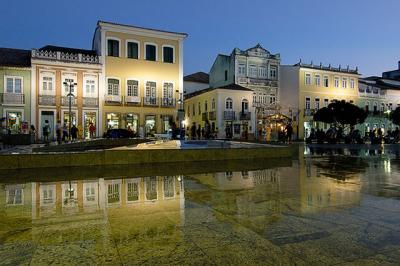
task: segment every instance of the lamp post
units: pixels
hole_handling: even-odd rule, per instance
[[[71,132],[72,114],[72,98],[74,98],[73,89],[77,84],[78,83],[75,83],[73,79],[67,79],[65,80],[67,81],[63,82],[64,86],[68,86],[69,90],[69,92],[67,95],[67,96],[69,100],[69,121],[68,125],[69,129],[69,133],[68,137],[71,142]]]

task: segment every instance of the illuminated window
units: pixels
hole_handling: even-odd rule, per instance
[[[320,86],[320,75],[315,75],[315,84],[316,86]]]
[[[319,98],[315,98],[315,108],[316,110],[320,109],[320,99]]]
[[[344,78],[343,76],[342,81],[342,86],[343,88],[347,88],[347,78]]]
[[[354,79],[350,79],[350,88],[353,89],[355,88],[355,80]]]
[[[335,88],[338,88],[339,86],[339,79],[340,78],[336,77],[334,79],[334,84]]]
[[[310,106],[311,108],[310,103],[310,98],[307,97],[305,100],[305,108],[306,110],[310,110]]]

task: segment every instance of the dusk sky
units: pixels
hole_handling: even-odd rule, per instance
[[[189,33],[184,46],[184,73],[188,74],[198,71],[208,72],[215,58],[218,53],[230,54],[234,47],[246,49],[259,43],[272,53],[281,53],[282,64],[293,64],[298,62],[301,57],[304,63],[313,60],[314,64],[322,63],[326,65],[358,67],[362,76],[381,75],[381,72],[397,68],[397,62],[400,58],[400,36],[399,31],[400,0],[339,0],[323,1],[319,0],[243,1],[214,0],[198,1],[179,0],[153,1],[115,0],[111,1],[77,0],[62,1],[58,0],[20,0],[2,2],[2,14],[0,18],[0,46],[26,49],[37,48],[49,44],[89,49],[97,21],[101,20],[152,28]]]

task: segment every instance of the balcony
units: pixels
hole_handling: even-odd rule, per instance
[[[216,111],[212,111],[208,113],[208,116],[209,120],[213,120],[212,121],[216,120]]]
[[[208,120],[208,114],[209,113],[205,112],[203,113],[202,114],[202,121],[204,121]]]
[[[251,120],[251,112],[243,111],[244,112],[240,112],[240,120]]]
[[[235,113],[235,111],[224,111],[224,120],[228,120],[232,121],[236,120]]]
[[[304,116],[313,116],[315,114],[316,110],[314,109],[304,109]]]
[[[48,106],[55,106],[56,102],[56,99],[55,95],[39,95],[38,100],[39,105]]]
[[[70,97],[66,96],[62,96],[61,99],[61,105],[64,106],[69,106],[70,98]],[[76,106],[77,104],[77,102],[76,97],[71,97],[71,102],[71,106]]]
[[[158,98],[154,97],[143,97],[143,102],[144,106],[157,106],[159,105],[158,100]]]
[[[138,106],[141,104],[141,100],[140,97],[136,96],[126,96],[125,99],[125,104],[128,105],[133,105]]]
[[[83,97],[83,106],[86,107],[98,107],[98,98],[94,97]]]
[[[120,95],[105,95],[104,98],[105,104],[108,105],[121,105],[122,101],[122,96]]]
[[[24,94],[18,93],[0,93],[0,103],[3,104],[25,104],[25,101]]]
[[[172,98],[162,98],[162,99],[161,103],[162,107],[174,107],[172,108],[176,107],[176,99]]]

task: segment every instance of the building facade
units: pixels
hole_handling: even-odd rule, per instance
[[[185,122],[187,133],[190,133],[190,129],[194,124],[198,127],[204,128],[207,121],[209,122],[211,131],[218,138],[228,138],[239,139],[247,137],[245,135],[247,131],[248,138],[252,138],[254,134],[254,125],[255,117],[253,103],[253,90],[234,84],[202,90],[186,95],[184,104],[185,108]]]
[[[183,81],[184,87],[184,95],[192,93],[201,90],[209,88],[209,76],[207,73],[201,72],[198,72],[191,74],[184,77]]]
[[[31,123],[36,126],[39,138],[43,137],[43,128],[47,120],[50,126],[50,139],[54,139],[57,121],[68,127],[70,124],[78,127],[80,133],[78,138],[89,138],[90,134],[89,129],[90,122],[94,124],[97,130],[96,135],[99,136],[102,132],[98,129],[101,122],[101,116],[99,113],[99,90],[102,78],[102,69],[99,58],[95,51],[53,46],[46,46],[39,49],[33,49],[31,63],[32,63],[31,102]],[[69,86],[64,84],[65,82],[74,84],[70,91]],[[69,109],[71,99],[71,114]]]
[[[319,109],[326,106],[331,102],[337,100],[344,100],[351,103],[358,104],[358,77],[359,79],[358,69],[353,70],[348,67],[346,68],[319,65],[305,64],[300,62],[299,64],[281,66],[281,104],[287,106],[291,106],[288,115],[292,118],[295,138],[300,139],[307,138],[312,128],[318,128],[327,129],[329,125],[315,122],[313,118],[314,113]]]
[[[179,119],[178,111],[183,100],[183,42],[187,34],[150,29],[99,21],[93,39],[93,48],[101,58],[104,76],[101,82],[100,107],[102,111],[101,117],[103,122],[101,126],[102,131],[114,128],[126,128],[138,133],[140,128],[144,129],[146,136],[153,136],[158,133],[167,133],[172,122],[180,122],[183,118]]]
[[[29,50],[25,50],[2,48],[0,50],[0,113],[1,127],[5,132],[9,131],[13,134],[22,133],[28,133],[30,120],[31,118],[30,113],[31,104],[30,100],[31,90],[31,64],[30,60],[31,54]]]
[[[263,48],[259,43],[257,45],[246,50],[235,48],[229,56],[225,55],[218,55],[210,71],[210,87],[224,86],[233,83],[253,90],[253,105],[255,108],[257,125],[252,125],[257,128],[256,133],[266,130],[271,131],[273,126],[270,122],[269,118],[279,113],[279,104],[280,54],[272,54],[267,50]]]
[[[383,78],[392,79],[400,80],[400,61],[398,61],[398,69],[390,71],[383,72],[382,75]]]

